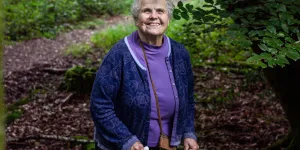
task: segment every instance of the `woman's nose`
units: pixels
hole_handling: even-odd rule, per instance
[[[150,18],[158,18],[158,13],[156,11],[152,11],[151,16],[150,14]]]

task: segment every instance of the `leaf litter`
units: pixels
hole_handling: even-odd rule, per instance
[[[195,124],[196,130],[199,140],[200,149],[215,150],[222,150],[227,149],[234,150],[261,149],[266,147],[277,140],[284,137],[288,130],[288,123],[285,118],[281,107],[271,88],[261,75],[253,75],[250,78],[245,75],[240,76],[209,67],[194,67],[195,83],[195,101],[196,99]],[[6,139],[20,139],[31,136],[46,135],[53,135],[69,137],[81,136],[93,140],[93,124],[89,110],[89,94],[83,95],[74,94],[68,101],[63,101],[70,93],[59,90],[60,85],[63,79],[64,72],[50,72],[44,68],[59,68],[66,69],[78,64],[84,64],[86,58],[92,58],[92,63],[97,67],[100,65],[97,59],[103,57],[103,51],[99,50],[82,58],[77,58],[70,56],[60,56],[50,57],[40,56],[44,59],[37,59],[37,62],[24,62],[20,59],[19,63],[9,63],[9,60],[15,59],[16,54],[6,55],[12,53],[21,53],[18,51],[13,52],[14,46],[7,48],[11,51],[4,54],[6,69],[4,73],[5,103],[7,106],[27,97],[31,100],[19,108],[23,113],[21,117],[10,124],[5,128]],[[76,144],[59,140],[41,139],[37,138],[7,143],[7,149],[15,150],[40,149],[44,150],[61,149],[71,149],[75,150],[84,149],[84,144]],[[40,42],[28,41],[34,43],[28,44],[20,44],[16,46],[19,49],[30,49]],[[41,54],[32,52],[25,57],[38,58]],[[51,46],[47,45],[39,47],[44,51],[51,50]],[[80,37],[81,32],[77,32],[78,35],[73,37]],[[44,54],[50,54],[45,51]]]

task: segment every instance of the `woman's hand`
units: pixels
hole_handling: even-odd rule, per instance
[[[134,143],[130,150],[144,150],[144,146],[139,142],[135,142],[137,143]]]
[[[191,138],[188,138],[184,139],[184,150],[198,150],[199,148],[199,146],[195,140]]]

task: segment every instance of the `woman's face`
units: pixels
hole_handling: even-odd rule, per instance
[[[166,1],[164,0],[141,0],[141,7],[137,20],[136,24],[140,32],[145,36],[158,36],[162,35],[165,31],[169,23],[169,19],[168,12],[166,6]]]

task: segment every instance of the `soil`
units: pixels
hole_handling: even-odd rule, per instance
[[[5,130],[7,143],[7,149],[16,150],[25,150],[40,149],[44,150],[65,149],[85,149],[85,144],[81,143],[69,142],[53,138],[42,138],[42,135],[61,136],[68,138],[79,136],[86,137],[91,140],[93,139],[93,123],[90,116],[89,107],[89,95],[82,95],[69,93],[60,89],[64,74],[67,69],[75,65],[83,64],[87,58],[92,58],[92,62],[97,68],[97,59],[102,58],[104,54],[103,50],[99,49],[94,52],[82,58],[78,58],[68,55],[64,55],[67,46],[74,43],[90,43],[89,39],[92,34],[109,26],[127,22],[131,19],[127,17],[118,16],[107,18],[105,24],[96,28],[95,30],[75,30],[67,33],[63,33],[53,40],[44,38],[33,39],[4,47],[4,71],[5,103],[8,106],[22,99],[30,99],[29,103],[23,105],[19,108],[22,112],[22,116],[6,126]],[[228,149],[232,150],[261,149],[266,147],[275,141],[283,137],[288,132],[288,124],[285,118],[281,107],[268,84],[258,71],[254,71],[258,74],[237,74],[230,72],[226,72],[210,67],[194,67],[195,81],[196,106],[195,125],[199,140],[200,149],[215,150],[221,150]]]

